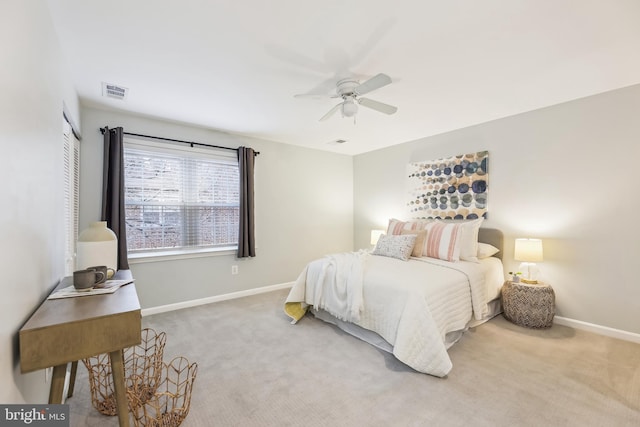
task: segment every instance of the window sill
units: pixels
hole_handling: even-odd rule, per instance
[[[198,250],[191,250],[187,251],[181,250],[156,252],[136,253],[128,255],[129,264],[133,264],[168,261],[173,260],[188,259],[209,257],[235,255],[237,254],[237,247],[223,247],[219,248],[210,248]]]

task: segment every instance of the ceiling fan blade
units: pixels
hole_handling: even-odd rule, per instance
[[[304,93],[302,94],[298,94],[294,95],[294,98],[298,98],[305,99],[303,98],[310,99],[323,99],[331,97],[332,96],[327,95],[311,93]]]
[[[294,95],[294,98],[301,99],[312,99],[317,100],[328,99],[341,98],[342,96],[338,94],[324,94],[308,93],[304,93],[302,94],[298,94]]]
[[[380,73],[359,85],[353,91],[358,95],[362,95],[387,85],[392,82],[391,78],[387,74]]]
[[[366,98],[358,98],[359,104],[371,109],[378,111],[382,113],[390,115],[395,113],[397,111],[397,107],[391,105],[376,101]]]
[[[272,44],[267,44],[265,47],[265,51],[273,57],[286,63],[294,65],[319,74],[326,74],[332,71],[325,63],[316,60],[303,54],[287,48],[288,47]]]
[[[334,78],[330,78],[321,82],[311,89],[305,93],[301,94],[294,95],[295,98],[311,98],[318,99],[322,98],[335,97],[336,82]]]
[[[330,118],[342,105],[342,103],[339,103],[333,107],[323,116],[318,120],[320,121],[324,121]]]

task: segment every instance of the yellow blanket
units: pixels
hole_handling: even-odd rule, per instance
[[[295,323],[301,319],[305,315],[308,310],[309,306],[302,302],[286,302],[285,305],[284,310],[287,315],[292,318],[292,323]]]
[[[308,310],[309,305],[305,301],[305,284],[308,266],[305,267],[297,279],[289,294],[285,303],[284,310],[287,315],[292,318],[292,324],[297,323],[305,315]]]

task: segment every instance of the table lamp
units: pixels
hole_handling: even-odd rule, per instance
[[[539,271],[535,263],[543,261],[543,248],[541,239],[518,238],[515,242],[514,258],[518,261],[523,261],[520,267],[521,271],[526,269],[527,273],[527,278],[522,279],[523,282],[529,284],[538,284],[537,277]]]

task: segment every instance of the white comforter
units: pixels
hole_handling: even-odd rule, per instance
[[[310,306],[327,311],[336,317],[377,333],[392,345],[395,357],[418,371],[441,377],[446,375],[453,367],[447,352],[446,333],[463,330],[472,318],[481,319],[487,312],[487,289],[484,271],[479,264],[464,262],[451,263],[429,258],[416,258],[406,261],[359,252],[333,255],[314,261],[307,265],[292,288],[286,301],[286,306],[299,303],[303,308]]]

